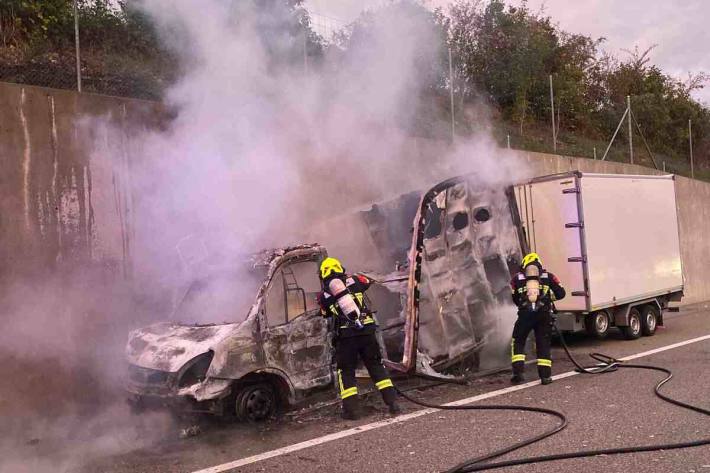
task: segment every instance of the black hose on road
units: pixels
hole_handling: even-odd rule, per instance
[[[551,409],[536,407],[517,405],[474,405],[456,406],[438,405],[415,399],[398,390],[399,395],[411,402],[425,407],[446,410],[497,410],[533,412],[540,413],[557,417],[560,421],[558,425],[551,429],[543,433],[507,447],[503,448],[468,461],[449,470],[446,473],[458,471],[462,467],[472,463],[478,463],[493,459],[518,449],[537,442],[551,436],[564,429],[568,424],[566,416],[561,412]]]
[[[642,446],[589,450],[531,457],[492,463],[484,463],[488,461],[542,440],[564,429],[568,423],[567,419],[563,413],[552,409],[524,406],[509,405],[463,406],[453,406],[437,405],[414,399],[400,391],[400,395],[411,402],[425,407],[446,410],[509,410],[531,412],[536,412],[554,416],[561,420],[556,427],[541,434],[484,455],[470,459],[449,469],[444,473],[460,473],[489,470],[519,465],[585,457],[646,452],[687,448],[710,445],[710,438],[687,442],[660,444]],[[590,353],[590,357],[599,363],[594,366],[583,367],[571,354],[563,336],[559,333],[562,345],[569,359],[575,366],[579,372],[587,374],[601,374],[616,371],[620,368],[628,368],[658,371],[668,375],[656,385],[654,391],[657,396],[667,402],[706,415],[710,415],[710,410],[683,402],[672,398],[660,392],[661,387],[665,385],[673,376],[671,371],[662,367],[650,365],[626,364],[619,360],[600,353]]]

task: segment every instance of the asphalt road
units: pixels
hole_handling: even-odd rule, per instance
[[[556,419],[533,413],[439,411],[401,422],[249,464],[231,471],[248,472],[287,472],[292,473],[320,471],[431,472],[441,471],[465,460],[530,436],[554,425]],[[587,449],[679,442],[710,436],[710,418],[666,403],[654,396],[653,387],[663,375],[653,372],[628,369],[598,376],[579,375],[561,379],[548,386],[538,385],[485,400],[482,404],[519,404],[548,407],[563,411],[570,420],[567,429],[553,437],[503,457],[507,459]],[[378,398],[373,396],[366,400],[367,417],[357,422],[347,422],[338,418],[336,405],[293,413],[280,420],[258,426],[202,421],[201,434],[187,439],[167,438],[149,447],[114,456],[91,460],[77,471],[88,472],[192,472],[388,418]],[[560,472],[710,472],[710,446],[689,449],[567,460],[509,468],[497,471]],[[660,328],[655,336],[628,342],[615,334],[603,341],[574,336],[569,342],[574,353],[586,364],[585,353],[598,350],[618,358],[710,334],[710,313],[707,306],[666,315],[666,328]],[[671,396],[710,409],[710,378],[708,374],[710,358],[710,339],[637,359],[633,363],[661,365],[672,370],[675,376],[664,391]],[[443,386],[415,391],[410,394],[432,402],[448,402],[508,387],[508,373],[481,379],[470,386]],[[554,373],[562,373],[572,369],[559,346],[553,350]],[[403,402],[405,414],[419,411],[421,407]],[[535,379],[534,366],[528,368],[528,379]]]

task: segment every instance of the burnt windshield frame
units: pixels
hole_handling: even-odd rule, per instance
[[[264,268],[256,267],[247,267],[245,271],[219,271],[192,281],[187,288],[172,314],[171,319],[175,322],[201,325],[218,324],[241,323],[247,319],[267,275]],[[206,318],[198,316],[199,306],[198,297],[206,291],[212,291],[215,285],[221,284],[233,285],[242,297],[236,296],[236,303],[223,312],[228,315],[220,319],[213,317]]]

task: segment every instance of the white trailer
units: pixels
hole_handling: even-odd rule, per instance
[[[567,297],[556,303],[558,312],[557,327],[563,331],[586,331],[601,338],[605,337],[612,326],[618,326],[627,338],[634,339],[642,335],[653,335],[657,325],[663,325],[663,312],[671,301],[679,301],[682,296],[683,283],[675,192],[673,175],[649,176],[581,173],[575,172],[541,177],[513,187],[510,197],[513,216],[517,221],[523,251],[534,251],[540,255],[545,267],[559,277],[567,291]]]

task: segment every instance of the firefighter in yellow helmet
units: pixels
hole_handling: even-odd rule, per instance
[[[357,418],[357,390],[355,374],[358,358],[362,360],[391,414],[395,415],[401,412],[396,402],[396,393],[393,384],[382,363],[379,344],[375,335],[377,325],[364,299],[364,293],[369,287],[371,282],[367,277],[358,274],[348,275],[339,261],[330,257],[323,260],[320,266],[320,277],[322,285],[322,291],[319,296],[322,316],[334,318],[337,373],[337,382],[342,403],[342,418],[353,420]]]
[[[542,384],[548,384],[552,382],[551,375],[552,362],[550,356],[551,333],[553,321],[552,314],[554,301],[564,298],[566,294],[557,277],[552,273],[543,268],[539,255],[535,253],[530,253],[523,258],[520,271],[511,279],[512,298],[518,309],[518,318],[514,326],[512,337],[512,367],[513,375],[510,381],[514,384],[518,384],[524,381],[525,343],[527,337],[532,329],[535,333],[537,356],[537,368]]]

